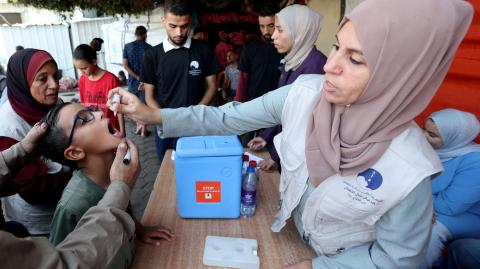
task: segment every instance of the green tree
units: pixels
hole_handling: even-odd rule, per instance
[[[140,0],[64,0],[9,0],[10,3],[52,10],[62,14],[71,13],[78,7],[82,9],[96,9],[100,14],[111,15],[139,14],[154,8],[156,4],[164,1]]]

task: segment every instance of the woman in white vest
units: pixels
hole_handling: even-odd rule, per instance
[[[110,97],[117,92],[122,95],[121,104],[110,104],[112,109],[145,123],[158,123],[159,136],[168,137],[194,135],[242,133],[279,124],[283,125],[283,132],[275,137],[274,144],[280,156],[282,171],[279,189],[281,196],[281,207],[272,226],[272,231],[279,232],[291,216],[302,238],[319,255],[315,258],[285,267],[288,268],[419,268],[424,257],[432,225],[432,207],[430,177],[441,171],[440,161],[413,120],[428,104],[445,76],[456,50],[467,30],[473,14],[472,7],[464,0],[366,0],[345,17],[339,27],[333,47],[325,67],[325,75],[302,75],[291,85],[285,86],[247,103],[229,103],[221,107],[192,106],[187,108],[157,110],[146,107],[133,95],[118,88],[110,91]]]
[[[52,56],[46,51],[34,49],[25,49],[17,52],[10,57],[7,69],[8,100],[0,107],[0,150],[4,150],[22,140],[35,123],[39,121],[58,101],[59,86],[58,81],[58,67]],[[71,176],[71,172],[65,167],[48,159],[36,157],[28,161],[25,166],[14,178],[14,184],[5,188],[2,196],[12,195],[4,199],[5,215],[10,220],[22,223],[31,235],[44,235],[50,233],[50,225],[56,205],[61,196],[63,190]]]

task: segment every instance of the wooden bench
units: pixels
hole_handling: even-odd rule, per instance
[[[298,233],[292,221],[288,222],[281,232],[277,233],[272,232],[270,228],[278,208],[279,200],[278,186],[279,182],[279,174],[260,171],[259,202],[255,216],[251,218],[227,219],[183,219],[178,216],[177,209],[175,176],[173,163],[170,158],[171,153],[169,150],[166,154],[158,174],[142,220],[143,225],[163,225],[171,229],[175,234],[175,238],[170,242],[164,241],[158,246],[144,244],[136,240],[136,254],[131,268],[144,269],[148,268],[191,269],[212,267],[204,266],[202,262],[206,235],[252,238],[257,239],[259,248],[258,252],[261,268],[280,268],[284,264],[297,262],[314,257],[314,252],[302,242]],[[266,157],[269,153],[260,153],[260,157]]]

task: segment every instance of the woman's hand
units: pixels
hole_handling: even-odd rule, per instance
[[[140,224],[138,224],[136,232],[137,236],[138,239],[142,242],[147,244],[158,245],[159,245],[161,240],[171,241],[174,236],[174,235],[169,229],[165,227],[160,225],[156,226],[144,226]]]
[[[249,141],[247,145],[251,150],[257,151],[261,150],[265,148],[267,143],[262,137],[255,137]]]
[[[40,138],[44,136],[45,135],[48,128],[48,125],[45,123],[36,123],[30,130],[27,134],[20,142],[22,146],[27,153],[32,153],[35,149]]]
[[[285,265],[281,268],[284,269],[312,269],[312,261],[310,260],[306,260],[295,264],[289,265]]]
[[[118,87],[109,91],[107,105],[109,109],[115,112],[121,113],[142,124],[162,124],[161,118],[160,111],[161,110],[149,107],[142,102],[138,97],[124,89]],[[114,94],[119,94],[121,97],[119,102],[112,102]]]

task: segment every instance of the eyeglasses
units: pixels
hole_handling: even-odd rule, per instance
[[[94,109],[88,108],[89,109],[80,110],[75,116],[70,134],[68,142],[67,147],[71,145],[73,138],[74,132],[76,128],[75,129],[78,120],[82,120],[82,125],[93,120],[94,120],[95,116],[93,113]]]

